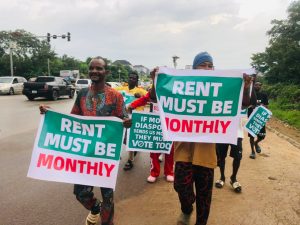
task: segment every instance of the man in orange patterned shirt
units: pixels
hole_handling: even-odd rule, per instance
[[[92,81],[91,87],[82,89],[78,94],[71,112],[73,114],[84,116],[114,116],[123,119],[123,124],[125,128],[129,128],[131,126],[131,122],[125,109],[125,105],[122,94],[115,90],[105,84],[105,79],[109,71],[106,69],[107,65],[103,58],[99,57],[92,59],[89,65],[89,76]],[[86,225],[96,225],[101,215],[101,225],[113,225],[114,212],[113,189],[100,187],[103,201],[102,202],[94,196],[93,190],[92,186],[74,184],[74,193],[77,199],[86,209],[90,210],[90,212],[86,219]],[[48,106],[41,105],[40,110],[42,114],[46,112]]]

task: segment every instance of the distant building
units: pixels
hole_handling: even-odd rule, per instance
[[[139,74],[145,74],[146,75],[150,73],[150,70],[144,66],[142,65],[135,65],[134,67],[133,65],[133,70],[137,71]]]
[[[131,63],[129,61],[125,60],[117,60],[113,62],[113,65],[117,65],[120,64],[118,65],[129,66],[132,70],[133,68],[133,67]]]

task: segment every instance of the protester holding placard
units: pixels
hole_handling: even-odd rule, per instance
[[[223,188],[223,187],[225,183],[225,161],[229,147],[230,145],[230,155],[233,159],[232,166],[232,174],[230,177],[230,183],[233,189],[236,193],[240,193],[242,191],[242,187],[241,185],[237,180],[237,175],[242,157],[242,143],[244,136],[242,121],[242,117],[239,122],[237,143],[235,146],[234,144],[220,143],[216,144],[216,149],[218,162],[218,166],[220,169],[220,179],[215,182],[215,186],[218,188]],[[254,90],[252,90],[251,95],[250,102],[251,106],[256,104],[256,96]],[[247,109],[249,105],[242,105],[243,108]]]
[[[264,125],[257,135],[257,139],[255,141],[255,137],[253,137],[249,132],[248,134],[250,141],[251,153],[249,157],[252,159],[254,159],[256,158],[255,150],[256,152],[257,153],[261,153],[261,149],[258,143],[265,139],[266,133],[266,128]],[[258,82],[257,81],[254,85],[254,89],[256,94],[257,100],[257,106],[259,106],[261,105],[267,108],[268,108],[268,97],[265,93],[261,92],[262,83]],[[255,107],[251,107],[248,111],[248,117],[250,116],[253,111]]]
[[[206,224],[208,219],[211,201],[213,183],[214,169],[216,167],[217,161],[215,150],[215,144],[211,143],[202,143],[180,142],[174,142],[175,152],[174,151],[175,169],[174,189],[177,191],[181,207],[182,212],[178,219],[178,224],[190,224],[190,219],[193,209],[193,204],[196,200],[196,224]],[[201,52],[194,58],[193,69],[213,70],[213,58],[206,52]],[[194,192],[194,184],[195,182],[196,196]]]
[[[160,162],[159,158],[162,153],[157,153],[151,152],[150,154],[151,166],[150,170],[150,174],[147,179],[147,182],[152,183],[156,182],[157,178],[160,174]],[[130,112],[138,107],[146,105],[148,102],[152,102],[150,111],[153,112],[158,112],[158,108],[156,103],[156,97],[155,99],[151,99],[151,93],[153,88],[154,90],[153,86],[152,89],[148,91],[148,93],[144,96],[138,99],[131,103],[129,107],[128,108]],[[171,149],[170,154],[165,154],[164,170],[164,174],[167,181],[169,182],[173,182],[174,180],[174,170],[173,172],[174,162],[173,156],[174,154],[174,146],[172,145]]]
[[[214,137],[210,143],[184,141],[186,142],[174,142],[174,146],[175,150],[174,154],[175,166],[175,172],[174,187],[178,194],[182,212],[178,219],[178,224],[189,224],[191,214],[193,210],[193,204],[196,200],[196,224],[206,224],[209,216],[211,202],[213,182],[214,169],[217,165],[217,160],[215,146],[213,142]],[[177,110],[188,110],[195,113],[195,110],[202,112],[205,99],[203,102],[203,95],[209,96],[210,93],[217,97],[219,88],[222,83],[218,82],[216,77],[212,77],[216,82],[207,82],[205,88],[203,82],[198,82],[198,76],[191,71],[195,75],[189,77],[188,81],[177,80],[175,76],[171,77],[162,72],[161,80],[172,79],[171,84],[173,87],[172,92],[174,95],[170,97],[164,92],[162,99],[158,98],[160,102],[160,106],[162,109],[163,102],[170,107],[174,104]],[[204,132],[215,132],[221,138],[229,125],[230,121],[215,121],[216,125],[212,122],[209,126],[207,121],[193,120],[189,121],[182,116],[178,119],[174,114],[168,113],[173,116],[170,120],[167,116],[164,122],[164,130],[169,124],[169,129],[165,130],[173,137],[166,140],[179,139],[175,133],[178,129],[182,135],[182,139],[189,139],[193,135],[198,139],[202,136],[198,130],[202,124],[201,130],[206,138],[212,138]],[[195,58],[193,64],[193,69],[206,70],[214,70],[212,57],[206,52],[201,52]],[[244,104],[250,101],[249,90],[249,85],[252,79],[248,76],[244,76],[244,91],[243,100]],[[188,107],[183,107],[178,105],[179,100],[174,93],[178,93],[188,98],[183,101]],[[170,89],[157,82],[155,88],[159,88],[157,94]],[[235,79],[237,86],[242,84],[240,78]],[[173,71],[181,76],[184,76],[185,72],[177,71]],[[234,96],[236,105],[240,95]],[[225,104],[231,104],[230,102],[224,102],[225,108],[229,108]],[[209,92],[208,84],[213,91]],[[196,190],[196,196],[194,192],[194,183]],[[195,99],[188,99],[191,95]],[[185,134],[188,132],[194,133],[192,134]],[[157,69],[152,72],[153,73],[157,72]],[[204,93],[199,93],[201,89]],[[216,109],[216,105],[214,105],[214,110]],[[216,127],[212,128],[213,124]],[[215,111],[211,111],[213,114]],[[190,126],[191,124],[195,127]]]
[[[115,88],[115,90],[120,91],[125,91],[125,93],[133,95],[135,98],[139,98],[147,94],[147,91],[140,87],[138,87],[138,83],[139,79],[138,73],[134,71],[132,71],[129,75],[128,82],[128,86],[119,87]],[[133,167],[133,163],[136,152],[129,152],[128,155],[128,159],[123,169],[126,171],[131,170]],[[142,107],[137,108],[137,110],[143,110],[144,107],[140,106]],[[125,139],[126,141],[126,138]]]
[[[91,87],[83,89],[79,92],[73,107],[71,113],[82,116],[114,116],[123,119],[123,124],[125,128],[129,128],[131,125],[131,119],[128,118],[122,94],[115,90],[105,84],[105,78],[109,72],[107,69],[107,65],[103,58],[99,57],[92,59],[89,64],[89,76],[92,81]],[[102,202],[94,196],[93,190],[93,186],[80,185],[74,184],[74,193],[77,199],[86,209],[90,210],[90,212],[86,219],[86,225],[96,225],[101,215],[101,221],[103,225],[106,224],[113,225],[114,215],[114,210],[113,189],[109,188],[101,188],[100,187],[103,201]],[[40,106],[41,113],[45,113],[48,107],[46,106]]]

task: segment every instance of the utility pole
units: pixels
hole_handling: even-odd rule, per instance
[[[120,73],[121,71],[119,67],[118,71],[119,77],[119,84],[121,82],[120,79]]]
[[[12,49],[10,46],[10,64],[11,76],[13,76],[13,62],[12,53]]]
[[[47,61],[48,67],[48,76],[52,75],[50,73],[50,59],[48,57]]]
[[[300,21],[297,21],[296,24],[300,26]],[[300,47],[300,41],[299,39],[298,44]]]
[[[16,48],[16,43],[14,42],[10,42],[9,46],[10,52],[10,64],[11,76],[15,75],[14,74],[13,67],[13,54],[12,56],[13,50],[12,49]]]

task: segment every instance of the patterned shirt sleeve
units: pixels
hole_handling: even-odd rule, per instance
[[[71,111],[71,114],[82,115],[81,108],[80,109],[80,104],[81,94],[79,93],[81,93],[80,91],[76,98],[75,102]]]

